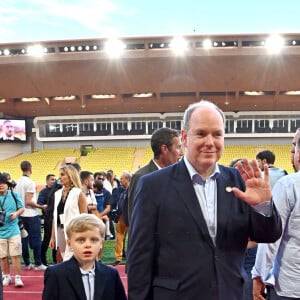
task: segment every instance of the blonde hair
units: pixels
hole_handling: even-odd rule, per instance
[[[76,187],[81,189],[82,187],[80,178],[78,170],[73,166],[71,165],[64,165],[60,167],[60,172],[62,172],[66,173],[69,178],[71,182],[71,186]]]
[[[83,232],[97,228],[99,229],[100,233],[101,236],[104,237],[105,230],[105,226],[102,220],[101,220],[93,214],[89,214],[83,213],[78,216],[73,218],[68,224],[66,230],[67,236],[70,240],[72,233],[77,232]]]

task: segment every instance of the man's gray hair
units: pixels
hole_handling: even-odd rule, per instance
[[[207,100],[201,100],[201,101],[191,104],[188,106],[184,113],[183,120],[183,129],[187,131],[189,128],[189,123],[191,116],[195,109],[202,107],[206,107],[214,109],[221,115],[223,121],[224,127],[225,125],[225,120],[226,122],[225,116],[222,110],[217,106],[213,103]]]

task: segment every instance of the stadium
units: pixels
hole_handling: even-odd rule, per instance
[[[264,149],[272,150],[276,156],[275,165],[293,173],[290,158],[290,147],[293,134],[300,125],[300,87],[298,81],[300,70],[300,34],[284,34],[279,37],[266,34],[235,35],[192,35],[179,37],[163,36],[122,38],[118,40],[92,39],[45,41],[38,43],[22,43],[0,44],[0,130],[4,132],[4,121],[10,120],[13,125],[16,140],[0,141],[0,171],[10,173],[12,179],[17,180],[21,176],[20,161],[29,160],[33,167],[32,179],[37,185],[39,190],[45,186],[45,178],[48,173],[58,174],[59,167],[64,163],[73,162],[80,163],[81,169],[93,172],[112,169],[118,178],[123,170],[134,172],[149,162],[153,155],[149,143],[152,133],[158,128],[167,127],[181,131],[183,114],[189,104],[205,99],[214,103],[226,113],[225,151],[219,163],[227,165],[235,158],[243,157],[254,159],[257,153]],[[28,272],[30,278],[27,291],[36,290],[35,298],[30,293],[30,300],[41,296],[42,279]],[[112,263],[114,241],[107,241],[104,262]],[[11,287],[5,290],[7,296],[15,297],[15,291]],[[123,264],[122,281],[127,285]],[[32,288],[32,282],[37,285]]]
[[[148,162],[152,155],[149,145],[149,138],[155,129],[165,126],[181,130],[183,112],[189,104],[204,99],[214,102],[226,113],[226,141],[225,153],[220,162],[226,165],[233,159],[242,155],[252,159],[259,150],[268,148],[276,153],[276,164],[292,172],[289,155],[291,137],[300,124],[299,77],[300,34],[284,34],[280,38],[264,34],[242,35],[185,36],[180,38],[170,36],[125,38],[112,41],[104,39],[45,41],[38,44],[28,43],[0,44],[0,78],[1,82],[0,99],[0,118],[7,119],[25,120],[26,139],[20,143],[2,142],[0,152],[1,170],[9,172],[15,180],[20,176],[19,162],[25,159],[33,163],[32,179],[43,186],[46,173],[57,171],[63,161],[78,161],[86,169],[93,171],[113,169],[118,176],[123,169],[132,172]]]

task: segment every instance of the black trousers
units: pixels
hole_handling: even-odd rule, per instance
[[[116,238],[115,230],[114,223],[111,218],[108,219],[110,220],[109,223],[110,231],[114,238]]]
[[[49,246],[50,238],[51,240],[52,226],[52,218],[47,217],[45,218],[44,219],[44,235],[41,247],[41,259],[43,264],[46,265],[47,265],[47,251]],[[52,258],[54,263],[56,263],[56,251],[54,248],[52,251]]]

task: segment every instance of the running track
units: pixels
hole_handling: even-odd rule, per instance
[[[26,270],[22,269],[21,273],[22,279],[24,283],[24,287],[18,288],[14,287],[14,275],[13,278],[13,284],[9,285],[10,286],[3,287],[4,293],[4,300],[40,300],[42,295],[43,285],[44,272],[42,271]],[[127,278],[125,272],[125,265],[120,265],[115,267],[119,272],[121,278],[125,288],[127,291]]]

